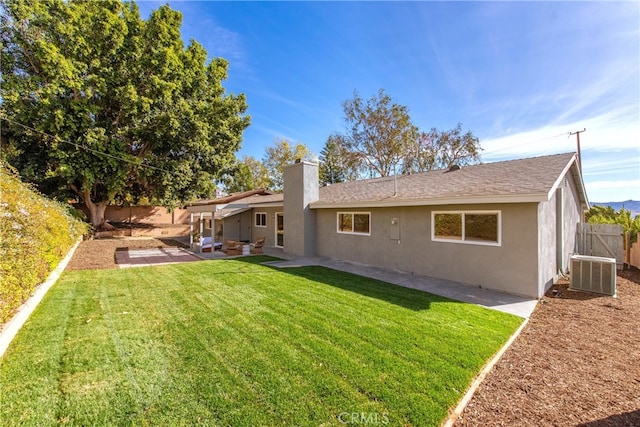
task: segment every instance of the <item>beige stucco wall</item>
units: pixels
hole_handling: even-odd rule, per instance
[[[538,206],[538,213],[540,226],[538,230],[538,244],[537,263],[538,267],[537,278],[538,276],[537,290],[535,296],[538,298],[542,296],[548,287],[552,285],[555,277],[558,270],[557,253],[556,205],[556,194],[548,202],[541,202]]]
[[[284,168],[284,192],[286,196],[284,200],[284,216],[286,236],[283,249],[285,253],[301,256],[311,256],[315,255],[316,237],[316,212],[309,207],[310,203],[317,201],[319,196],[318,179],[318,164],[303,161]]]
[[[564,259],[565,273],[569,268],[569,257],[577,252],[577,224],[584,220],[584,212],[580,202],[579,194],[575,182],[569,173],[566,178],[567,188],[563,190],[564,202]]]
[[[269,207],[267,208],[254,208],[234,216],[228,217],[223,220],[223,228],[224,240],[249,240],[253,242],[262,237],[266,237],[265,246],[275,246],[275,213],[284,211],[282,207]],[[267,227],[260,227],[256,226],[255,215],[258,212],[263,212],[267,214]]]
[[[539,203],[538,212],[540,226],[539,230],[538,271],[538,286],[537,297],[542,297],[546,291],[557,279],[561,273],[567,273],[569,266],[569,257],[576,252],[577,224],[582,220],[583,214],[577,188],[571,174],[569,172],[549,201]],[[559,244],[558,238],[563,238],[563,244]],[[561,250],[562,254],[558,255]]]
[[[413,207],[358,209],[353,211],[371,212],[371,235],[367,236],[336,233],[337,209],[319,209],[317,215],[317,239],[316,250],[318,255],[385,267],[421,275],[452,280],[473,285],[537,298],[538,288],[537,254],[538,242],[537,220],[538,208],[536,203],[521,204],[475,205],[453,205],[432,207]],[[431,210],[501,210],[502,242],[500,247],[460,243],[431,241]],[[391,239],[397,235],[391,222],[395,217],[399,221],[400,240]]]
[[[252,236],[251,241],[255,242],[259,238],[266,237],[265,246],[275,246],[275,214],[278,212],[283,212],[283,208],[281,207],[258,208],[260,207],[252,209]],[[267,227],[257,227],[255,224],[255,213],[262,212],[266,213],[267,219]]]
[[[253,218],[251,210],[248,210],[233,216],[229,217],[223,219],[223,240],[229,240],[244,241],[251,240],[252,233],[251,231]]]

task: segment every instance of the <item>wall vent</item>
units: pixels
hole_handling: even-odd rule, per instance
[[[570,288],[576,290],[592,292],[616,296],[616,260],[612,258],[599,257],[580,255],[572,255],[570,258]]]

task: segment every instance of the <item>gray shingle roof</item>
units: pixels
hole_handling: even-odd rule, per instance
[[[394,176],[335,184],[320,188],[320,196],[318,201],[311,205],[315,208],[354,206],[408,205],[465,203],[542,201],[548,199],[551,191],[573,164],[573,174],[577,174],[578,184],[583,192],[581,179],[574,164],[576,156],[574,152],[540,157],[505,161],[467,166],[455,171],[434,171],[398,176],[394,186]],[[394,188],[398,189],[394,197]]]

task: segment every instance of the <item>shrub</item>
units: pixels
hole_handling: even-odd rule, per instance
[[[21,182],[17,174],[10,166],[0,163],[0,324],[10,319],[17,309],[56,266],[79,237],[88,230],[87,224],[73,217],[69,206],[46,198],[29,185]]]

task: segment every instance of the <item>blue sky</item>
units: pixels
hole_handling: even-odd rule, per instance
[[[587,129],[580,137],[584,178],[590,202],[640,200],[640,2],[218,2],[168,1],[171,7],[183,13],[182,38],[198,40],[212,57],[219,56],[229,60],[229,78],[224,84],[228,92],[246,94],[253,123],[246,131],[240,153],[262,159],[266,147],[279,137],[306,144],[318,155],[330,133],[344,131],[342,102],[353,97],[354,89],[366,100],[383,88],[397,103],[408,107],[412,120],[421,130],[453,128],[459,122],[480,138],[484,162],[576,151],[576,137],[567,133]],[[138,2],[143,17],[166,2]]]

